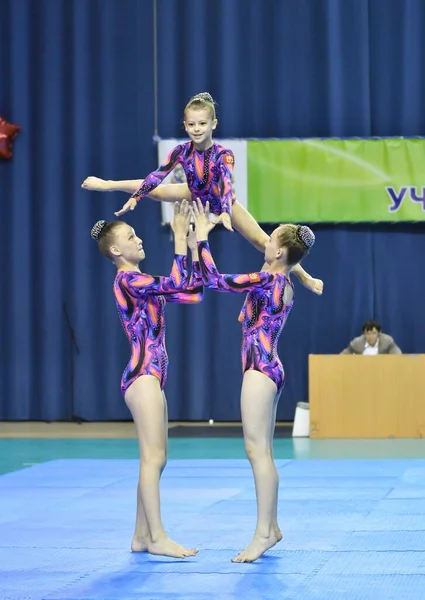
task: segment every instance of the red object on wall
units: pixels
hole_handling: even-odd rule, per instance
[[[18,134],[20,130],[20,126],[9,123],[5,119],[0,116],[0,158],[5,159],[10,159],[12,156],[12,143],[15,138]]]

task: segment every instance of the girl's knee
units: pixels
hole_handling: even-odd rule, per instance
[[[144,449],[142,455],[141,459],[141,463],[145,465],[154,466],[157,468],[162,469],[165,467],[167,460],[167,451],[163,448],[152,448]]]
[[[271,457],[270,447],[262,443],[255,442],[251,440],[245,440],[245,449],[247,457],[251,463],[252,462],[257,461],[263,458]]]

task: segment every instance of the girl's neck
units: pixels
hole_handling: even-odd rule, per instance
[[[209,149],[213,146],[214,142],[212,138],[209,138],[211,139],[206,141],[199,144],[197,144],[194,142],[193,141],[194,147],[198,152],[203,152]]]
[[[270,265],[266,263],[263,268],[262,270],[269,273],[274,274],[280,273],[285,275],[287,276],[290,270],[290,269],[287,265],[283,265],[279,263],[273,263]]]
[[[123,261],[122,263],[118,264],[116,264],[117,270],[117,272],[123,271],[124,272],[136,272],[141,273],[141,271],[138,263],[132,263],[128,261]]]

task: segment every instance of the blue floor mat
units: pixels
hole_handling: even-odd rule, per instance
[[[425,594],[425,460],[334,460],[276,461],[280,477],[279,522],[284,534],[282,542],[253,564],[233,564],[230,559],[248,543],[255,527],[255,494],[249,462],[242,460],[171,460],[165,471],[161,488],[164,523],[171,537],[184,544],[201,550],[196,557],[181,560],[131,553],[129,549],[134,523],[138,462],[134,460],[57,460],[0,476],[0,600],[200,600],[242,598],[246,600],[341,600],[420,600]]]

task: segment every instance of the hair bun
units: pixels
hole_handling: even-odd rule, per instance
[[[104,220],[99,220],[99,221],[95,223],[91,230],[91,236],[96,242],[98,239],[100,234],[106,225],[108,223]]]
[[[314,245],[315,241],[315,236],[312,230],[308,227],[304,225],[298,227],[297,232],[297,236],[300,241],[307,247],[305,248],[310,248]]]
[[[193,97],[192,100],[202,100],[212,103],[210,104],[214,104],[214,101],[211,95],[207,92],[201,92]]]

